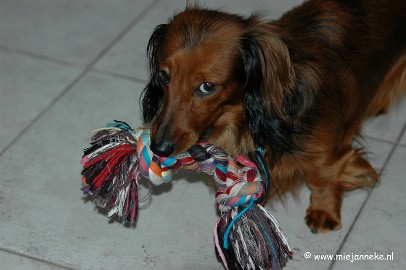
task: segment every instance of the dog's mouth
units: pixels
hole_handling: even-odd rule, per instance
[[[172,156],[176,156],[189,151],[192,148],[201,142],[209,142],[209,136],[211,132],[211,128],[207,128],[204,132],[197,137],[197,138],[185,145],[178,144],[178,147],[176,147],[176,143],[174,149]]]
[[[200,136],[198,141],[200,142],[203,141],[208,141],[209,134],[210,134],[212,130],[209,126],[208,128],[206,128],[202,134]]]
[[[186,152],[191,148],[200,142],[208,142],[208,136],[209,132],[205,132],[201,135],[195,137],[188,133],[183,134],[173,139],[165,138],[157,139],[152,137],[150,147],[153,153],[158,156],[163,157],[175,156],[180,155]]]

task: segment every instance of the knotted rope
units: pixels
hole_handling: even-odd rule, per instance
[[[140,128],[134,131],[124,122],[115,121],[102,128],[95,131],[91,141],[91,147],[85,149],[81,162],[83,166],[82,175],[82,191],[90,194],[105,207],[109,208],[109,216],[116,214],[125,220],[131,222],[135,220],[138,207],[138,201],[137,188],[140,175],[146,178],[155,186],[170,182],[175,171],[181,168],[196,171],[201,171],[213,176],[218,190],[216,194],[216,204],[219,210],[223,213],[215,227],[215,241],[216,249],[226,269],[237,267],[244,269],[280,269],[292,254],[286,239],[272,215],[257,203],[262,199],[265,194],[267,182],[263,178],[263,174],[267,179],[266,170],[261,174],[257,167],[264,166],[261,160],[261,155],[254,156],[254,162],[241,155],[233,159],[220,148],[207,142],[201,142],[193,146],[186,152],[174,157],[159,157],[150,150],[150,131],[144,128]],[[231,241],[232,248],[228,248]]]

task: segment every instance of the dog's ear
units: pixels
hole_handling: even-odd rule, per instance
[[[161,24],[156,27],[151,36],[148,43],[147,50],[147,54],[149,62],[150,74],[149,81],[141,94],[140,101],[143,112],[143,116],[144,122],[148,122],[152,121],[159,112],[162,104],[164,93],[158,77],[158,68],[157,64],[161,50],[166,38],[168,30],[168,24]]]
[[[254,140],[258,145],[271,148],[274,154],[285,152],[291,152],[295,150],[296,140],[295,136],[299,131],[301,118],[306,112],[311,98],[303,88],[292,63],[290,53],[287,44],[288,40],[282,32],[282,30],[275,25],[257,22],[253,22],[243,36],[241,42],[241,52],[245,76],[244,105],[245,112],[250,130]]]

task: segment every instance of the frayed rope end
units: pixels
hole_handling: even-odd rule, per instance
[[[268,269],[277,270],[282,268],[288,260],[293,256],[293,252],[288,244],[287,240],[274,217],[264,208],[260,205],[251,200],[249,204],[244,207],[235,208],[228,212],[223,214],[217,222],[214,229],[215,245],[218,257],[219,257],[226,269]]]

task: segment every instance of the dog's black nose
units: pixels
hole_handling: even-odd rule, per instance
[[[170,156],[173,152],[174,150],[174,146],[172,143],[165,141],[158,143],[153,139],[151,142],[151,143],[150,147],[153,153],[157,155],[162,157],[166,157]]]

